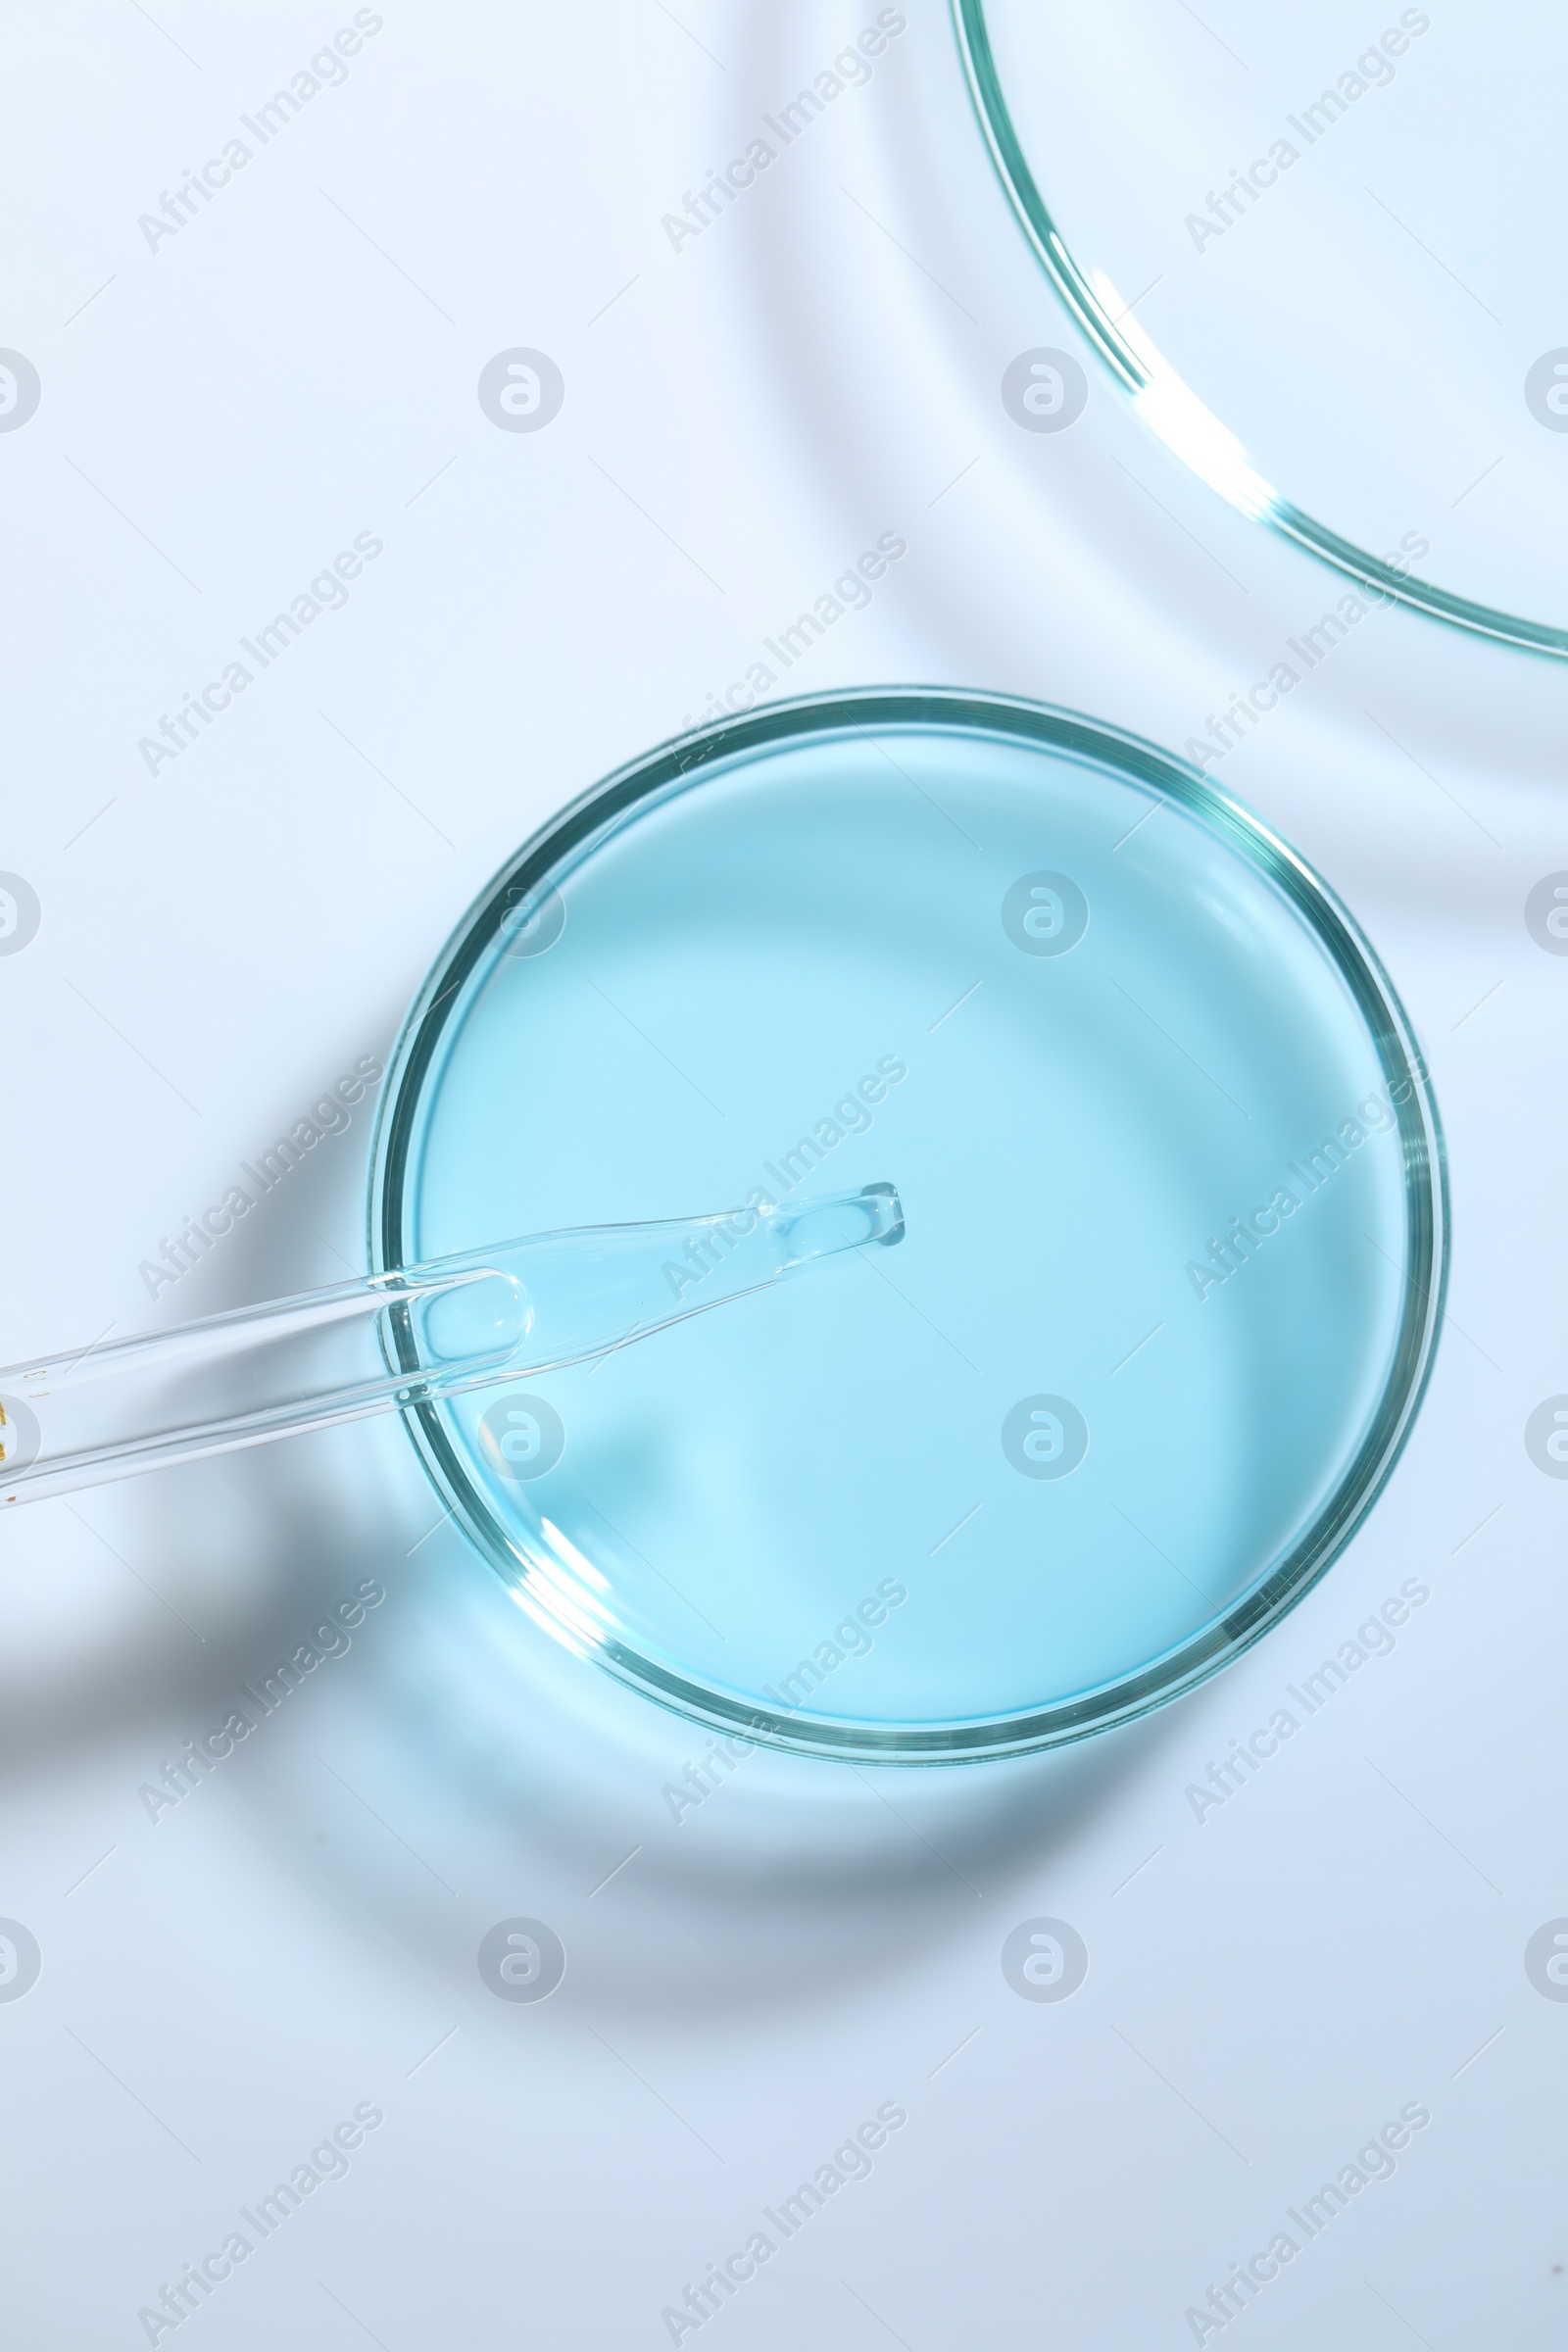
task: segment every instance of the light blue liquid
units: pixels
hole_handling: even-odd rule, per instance
[[[1388,1385],[1407,1296],[1406,1164],[1373,1037],[1334,958],[1258,864],[1184,809],[1102,768],[1008,740],[908,729],[849,732],[720,763],[557,874],[566,925],[544,953],[490,952],[425,1082],[411,1197],[410,1253],[428,1258],[549,1227],[681,1215],[893,1179],[904,1199],[908,1234],[539,1385],[566,1433],[561,1459],[539,1478],[501,1477],[473,1433],[499,1390],[440,1408],[473,1487],[530,1564],[515,1577],[526,1607],[578,1647],[624,1650],[647,1678],[752,1708],[891,1731],[1014,1717],[1118,1681],[1208,1626],[1286,1555],[1335,1494]],[[1088,905],[1088,928],[1066,954],[1029,953],[1003,924],[1010,886],[1040,870],[1068,876]],[[1003,1449],[1008,1411],[1035,1396],[1066,1398],[1088,1427],[1087,1452],[1068,1476],[1026,1475]],[[1208,1245],[1257,1208],[1277,1224],[1220,1280]],[[1051,940],[1061,903],[1046,896],[1030,934]],[[1024,1459],[1050,1459],[1057,1429],[1044,1419]],[[1344,1163],[1306,1172],[1326,1137]]]

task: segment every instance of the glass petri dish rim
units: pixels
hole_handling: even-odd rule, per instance
[[[718,1733],[803,1754],[862,1764],[956,1764],[1021,1755],[1070,1742],[1144,1715],[1199,1686],[1265,1635],[1326,1573],[1372,1507],[1400,1456],[1432,1372],[1447,1280],[1449,1213],[1444,1134],[1426,1067],[1402,1004],[1369,941],[1331,889],[1280,836],[1186,761],[1116,726],[1023,698],[937,686],[869,686],[797,698],[711,723],[647,752],[592,786],[540,828],[489,881],[451,934],[409,1011],[389,1063],[376,1124],[368,1203],[369,1267],[392,1272],[416,1256],[412,1225],[422,1093],[468,982],[490,954],[507,910],[547,882],[564,859],[620,828],[649,807],[699,786],[708,765],[832,732],[847,736],[888,726],[987,734],[1066,755],[1170,798],[1257,865],[1307,921],[1347,984],[1369,1032],[1397,1113],[1405,1181],[1405,1298],[1393,1363],[1376,1411],[1323,1508],[1239,1600],[1204,1627],[1132,1672],[1070,1697],[997,1716],[893,1725],[771,1710],[682,1676],[612,1636],[589,1653],[595,1663],[649,1698]],[[436,1491],[482,1556],[515,1590],[532,1565],[525,1544],[497,1518],[468,1475],[434,1405],[407,1407],[402,1417]],[[396,1371],[417,1369],[410,1332],[394,1327],[388,1360]]]
[[[977,121],[1002,186],[1032,250],[1098,357],[1161,443],[1230,504],[1353,580],[1412,610],[1480,636],[1552,658],[1568,658],[1568,629],[1483,605],[1396,570],[1302,511],[1258,473],[1238,441],[1167,362],[1152,369],[1095,293],[1090,276],[1072,254],[1043,197],[1019,142],[993,55],[983,0],[950,0],[960,56]]]

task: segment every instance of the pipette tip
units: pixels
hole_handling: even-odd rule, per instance
[[[896,1186],[890,1182],[876,1182],[862,1187],[862,1197],[882,1204],[878,1213],[878,1230],[868,1237],[882,1246],[895,1246],[905,1238],[906,1228],[902,1202]]]

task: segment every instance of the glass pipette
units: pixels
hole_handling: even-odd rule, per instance
[[[790,1206],[752,1207],[692,1218],[561,1230],[398,1269],[157,1332],[0,1369],[0,1506],[68,1492],[136,1473],[580,1364],[867,1244],[896,1245],[906,1230],[896,1188],[882,1183]]]

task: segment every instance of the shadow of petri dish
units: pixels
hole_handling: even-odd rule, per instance
[[[1568,19],[1536,0],[1512,0],[1485,14],[1390,7],[1361,25],[1318,12],[1173,9],[1151,0],[1112,0],[1088,11],[1057,0],[951,0],[980,127],[1021,228],[1096,354],[1155,434],[1221,496],[1348,575],[1325,595],[1324,643],[1361,617],[1338,602],[1359,585],[1480,634],[1558,657],[1568,652],[1568,621],[1558,551],[1568,528],[1568,313],[1564,313],[1557,97],[1568,72]],[[1032,423],[1047,430],[1061,388],[1042,374]]]
[[[465,917],[409,1016],[385,1088],[370,1192],[371,1260],[378,1269],[553,1226],[682,1213],[891,1179],[903,1194],[906,1236],[532,1385],[478,1391],[408,1417],[437,1491],[538,1626],[639,1690],[734,1739],[859,1760],[955,1762],[1048,1747],[1141,1714],[1194,1686],[1265,1632],[1330,1565],[1389,1476],[1423,1392],[1442,1309],[1446,1209],[1440,1126],[1418,1050],[1391,986],[1349,915],[1287,846],[1178,760],[1073,713],[945,690],[870,690],[772,707],[669,745],[597,786],[524,848]],[[701,1299],[701,1267],[671,1263],[671,1296]]]

